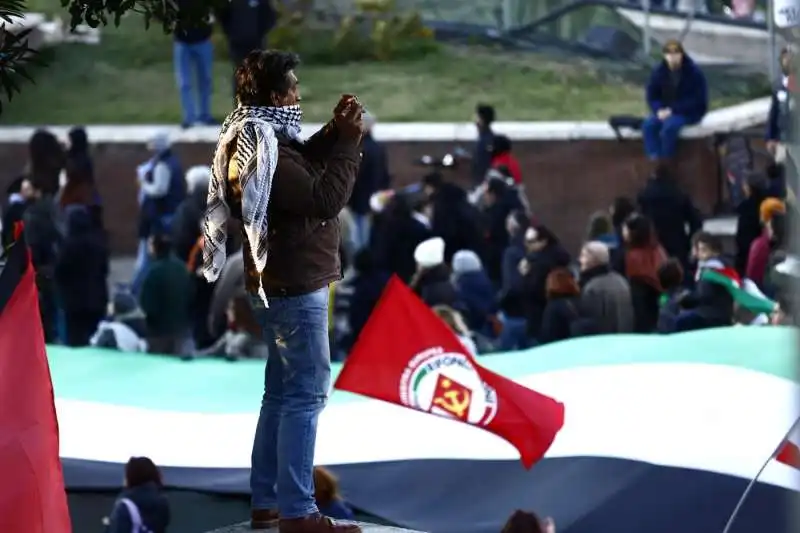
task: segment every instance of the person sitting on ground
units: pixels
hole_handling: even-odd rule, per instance
[[[457,337],[467,351],[472,355],[478,355],[478,349],[473,337],[473,335],[460,313],[451,307],[446,305],[435,305],[432,309],[437,316],[450,328]]]
[[[191,277],[184,264],[172,254],[172,244],[166,235],[156,234],[149,239],[149,250],[152,261],[143,281],[139,298],[140,305],[146,317],[149,349],[153,353],[176,355],[186,353],[186,342],[190,338],[191,322],[191,307],[193,299],[193,285]]]
[[[315,498],[317,506],[322,514],[337,520],[355,520],[355,515],[349,505],[340,494],[338,480],[334,474],[324,467],[319,466],[315,466],[313,474],[314,476]]]
[[[147,352],[145,316],[139,307],[134,296],[128,291],[117,291],[108,305],[108,318],[100,322],[96,331],[88,343],[92,346],[116,350],[126,352]]]
[[[634,319],[631,292],[628,280],[610,268],[610,255],[608,247],[603,242],[593,241],[585,244],[582,249],[579,258],[580,268],[581,308],[587,318],[592,319],[601,333],[629,333],[633,331]]]
[[[171,521],[169,501],[161,491],[163,484],[160,471],[149,457],[132,457],[125,466],[124,489],[115,503],[110,517],[104,520],[108,527],[105,533],[125,533],[138,532],[165,533]]]
[[[511,515],[501,531],[501,533],[556,533],[555,523],[552,518],[548,517],[543,519],[540,518],[534,513],[517,510]]]
[[[226,313],[228,321],[228,329],[216,342],[206,348],[184,356],[184,360],[191,360],[199,357],[212,356],[220,356],[230,361],[234,361],[242,358],[253,359],[266,359],[268,354],[268,347],[261,339],[261,332],[252,310],[251,305],[246,293],[242,292],[235,295],[230,301]]]
[[[686,54],[682,44],[678,40],[670,39],[663,46],[663,59],[654,69],[646,88],[646,100],[652,114],[643,122],[643,135],[646,154],[651,160],[670,159],[674,157],[680,132],[685,126],[697,124],[702,120],[708,109],[708,90],[706,78],[699,66]]]

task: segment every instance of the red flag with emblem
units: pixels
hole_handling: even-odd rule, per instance
[[[528,468],[544,456],[564,422],[564,406],[559,402],[480,366],[450,329],[397,277],[392,277],[344,365],[336,382],[335,388],[432,414],[455,419],[496,434],[510,443],[519,451],[523,465]]]
[[[40,315],[33,268],[24,239],[24,233],[20,224],[15,229],[16,242],[10,246],[0,277],[0,472],[3,480],[0,484],[0,533],[70,533],[71,526],[59,453],[58,425]]]

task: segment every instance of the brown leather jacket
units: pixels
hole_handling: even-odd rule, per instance
[[[333,123],[329,124],[302,144],[293,142],[279,144],[279,159],[273,180],[268,209],[269,234],[268,239],[269,250],[266,267],[262,275],[267,297],[297,296],[317,290],[342,277],[339,253],[340,231],[337,216],[347,203],[354,185],[360,163],[360,148],[357,140],[340,139]],[[258,274],[253,264],[246,236],[242,232],[247,291],[255,294],[258,289]],[[238,172],[229,168],[229,198],[239,199]],[[240,204],[231,210],[235,213],[240,212]]]

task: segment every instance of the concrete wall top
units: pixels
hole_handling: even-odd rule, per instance
[[[528,141],[605,140],[616,140],[616,135],[607,122],[499,122],[494,125],[495,132],[507,135],[513,140]],[[177,126],[159,125],[91,125],[86,128],[91,143],[129,143],[136,144],[147,143],[159,132],[168,131],[174,143],[215,143],[219,134],[219,126],[197,127],[185,130]],[[475,126],[471,123],[378,123],[373,130],[376,139],[386,142],[467,142],[476,140]],[[715,134],[741,130],[765,123],[770,104],[770,98],[763,98],[709,112],[700,124],[683,130],[682,138],[700,138]],[[0,127],[0,144],[26,143],[34,131],[43,127],[15,126]],[[54,126],[46,128],[64,139],[70,126]],[[322,124],[304,124],[302,136],[309,136],[320,128]],[[634,132],[622,132],[625,138],[636,138],[641,136]]]

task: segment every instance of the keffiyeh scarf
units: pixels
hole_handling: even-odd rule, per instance
[[[203,272],[207,281],[212,282],[217,280],[226,262],[227,222],[231,215],[229,201],[226,197],[229,164],[228,155],[231,142],[236,142],[234,159],[242,192],[242,222],[256,270],[261,274],[266,266],[268,247],[268,221],[267,212],[272,183],[278,160],[278,139],[299,140],[302,112],[299,106],[271,107],[240,106],[227,117],[222,126],[212,165],[212,178],[209,183],[207,207],[203,224],[204,239],[203,256]],[[267,306],[266,294],[259,280],[259,295]]]

